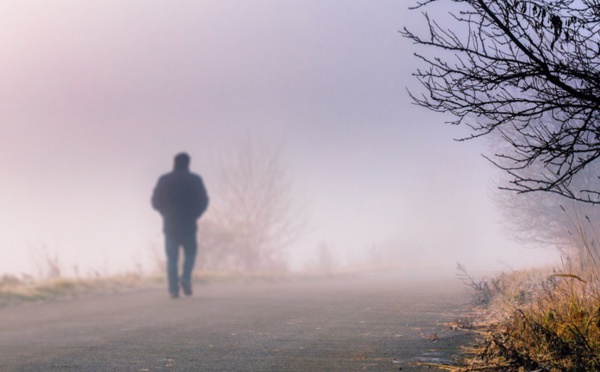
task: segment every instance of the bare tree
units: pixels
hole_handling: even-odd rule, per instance
[[[579,202],[575,200],[565,200],[561,195],[542,193],[526,193],[522,194],[508,193],[499,191],[493,194],[493,198],[503,215],[504,225],[512,238],[520,243],[537,245],[547,247],[553,246],[565,255],[574,257],[589,253],[580,250],[592,247],[594,255],[598,255],[598,247],[593,242],[599,238],[600,228],[600,209],[594,204]],[[581,177],[597,178],[600,164],[595,163],[581,172]],[[587,248],[584,244],[590,244]]]
[[[417,55],[428,67],[414,73],[426,91],[423,95],[410,94],[417,104],[438,112],[451,113],[455,118],[449,123],[468,126],[472,132],[465,139],[476,138],[497,132],[507,145],[488,158],[508,175],[508,184],[503,187],[520,192],[546,191],[584,202],[600,203],[600,189],[597,177],[580,176],[600,155],[600,0],[427,0],[412,8],[423,10],[438,5],[458,9],[444,18],[432,19],[427,13],[423,13],[429,30],[428,35],[420,36],[405,28],[401,33],[419,45],[433,47],[435,56]]]
[[[295,203],[292,181],[282,161],[281,152],[273,147],[248,139],[237,151],[224,156],[213,193],[213,202],[204,222],[200,224],[201,244],[207,253],[206,264],[214,268],[232,268],[252,271],[259,270],[280,270],[286,267],[284,254],[285,248],[297,238],[301,230],[303,218]]]

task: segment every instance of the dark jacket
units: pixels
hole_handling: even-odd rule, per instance
[[[208,196],[202,178],[186,169],[176,169],[171,172],[160,177],[152,195],[152,206],[163,216],[163,230],[166,235],[176,237],[184,237],[196,232],[197,228],[196,220],[205,212],[208,205]]]

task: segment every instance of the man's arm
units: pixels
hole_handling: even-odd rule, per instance
[[[151,201],[153,208],[163,214],[165,205],[165,190],[164,179],[161,177],[158,181],[153,191]]]
[[[209,200],[207,192],[203,182],[202,178],[198,176],[196,183],[196,200],[194,204],[195,208],[195,212],[196,218],[199,218],[206,210],[209,204]]]

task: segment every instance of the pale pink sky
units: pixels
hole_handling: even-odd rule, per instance
[[[211,195],[213,160],[249,133],[282,144],[299,191],[311,197],[310,233],[290,253],[298,262],[310,258],[320,240],[330,243],[342,259],[357,256],[370,244],[399,239],[427,247],[427,254],[453,269],[456,261],[494,268],[499,260],[515,266],[550,252],[526,251],[502,239],[498,223],[499,217],[489,198],[491,168],[480,155],[484,144],[452,142],[463,133],[441,124],[445,119],[410,104],[405,86],[416,85],[410,74],[417,64],[412,46],[397,33],[405,24],[417,25],[418,13],[406,11],[410,1],[384,0],[345,1],[341,0],[184,1],[118,0],[88,1],[6,1],[0,3],[0,175],[0,272],[32,272],[32,258],[43,248],[59,255],[64,265],[117,271],[128,268],[139,258],[149,266],[151,246],[162,246],[159,216],[149,208],[149,196],[157,177],[170,169],[172,156],[183,149],[193,156],[192,168],[204,176]]]

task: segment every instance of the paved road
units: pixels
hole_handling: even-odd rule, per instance
[[[414,363],[450,359],[457,354],[460,344],[469,341],[464,331],[451,330],[441,323],[457,320],[467,300],[467,293],[456,280],[414,282],[400,276],[384,275],[371,275],[354,278],[298,281],[281,283],[227,284],[213,284],[195,287],[197,293],[194,297],[170,300],[162,287],[130,293],[41,304],[29,304],[0,309],[0,371],[349,371],[366,370],[379,371],[422,370]],[[435,341],[424,338],[434,333],[440,338]]]

